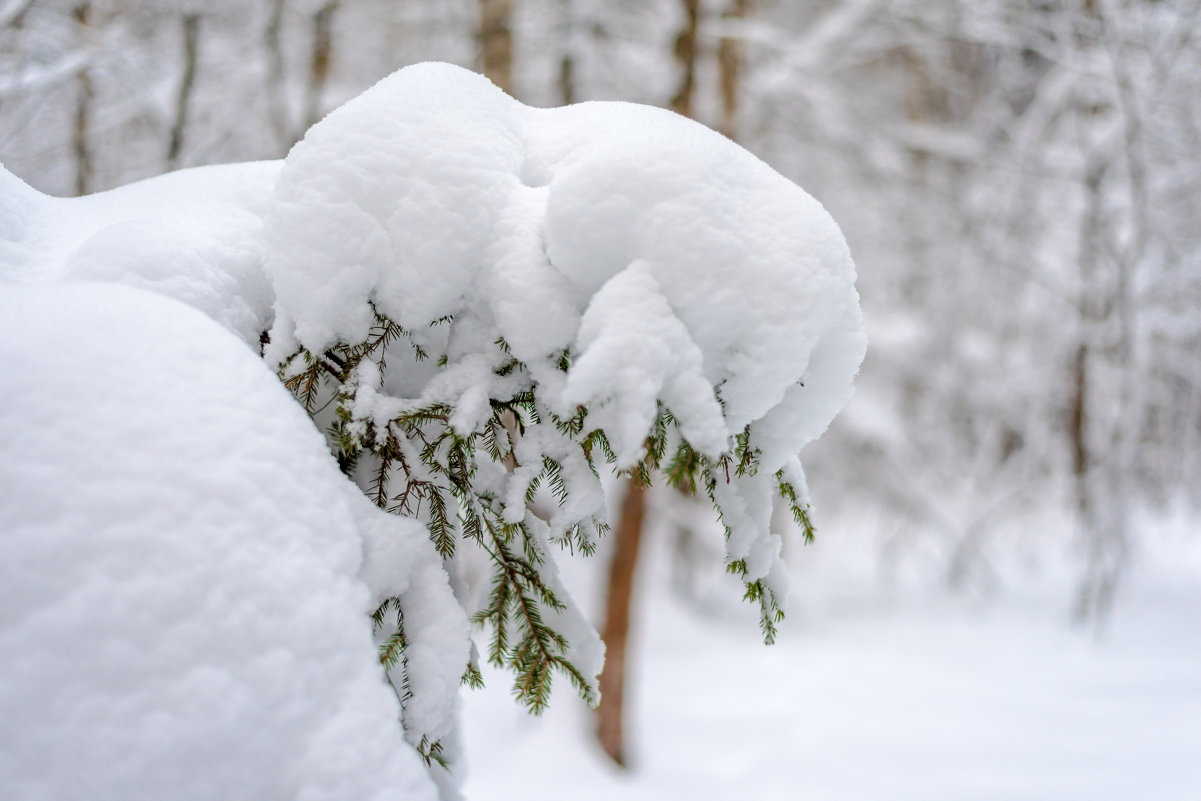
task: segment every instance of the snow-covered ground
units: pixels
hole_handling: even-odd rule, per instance
[[[1186,522],[1175,527],[1176,540],[1158,553],[1143,553],[1106,632],[1098,637],[1073,626],[1066,615],[1065,576],[1025,583],[983,603],[941,593],[884,589],[851,577],[819,553],[794,597],[793,611],[775,646],[763,647],[748,613],[733,609],[702,615],[666,590],[666,548],[653,550],[641,578],[628,726],[633,765],[629,772],[612,767],[591,738],[591,715],[562,688],[545,719],[530,718],[507,697],[505,677],[495,675],[486,691],[466,694],[467,796],[474,801],[629,799],[727,799],[840,801],[1022,799],[1187,801],[1201,794],[1201,552]]]

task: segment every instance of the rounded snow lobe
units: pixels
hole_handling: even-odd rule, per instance
[[[434,799],[437,794],[416,752],[402,747],[397,699],[382,679],[367,613],[372,597],[358,577],[363,548],[355,522],[367,501],[338,473],[317,430],[267,368],[233,334],[181,303],[139,290],[100,284],[0,285],[0,443],[0,654],[0,784],[7,799],[67,799]],[[406,532],[428,550],[423,529]]]
[[[278,297],[275,339],[314,350],[365,340],[377,310],[444,355],[485,351],[499,338],[537,375],[549,375],[564,349],[572,355],[568,377],[545,402],[564,415],[582,403],[596,410],[624,463],[638,451],[659,401],[669,407],[693,447],[717,456],[750,423],[763,470],[777,471],[823,431],[848,400],[865,349],[852,261],[840,230],[818,202],[742,148],[704,126],[665,110],[625,103],[594,102],[553,109],[532,109],[512,99],[480,75],[446,64],[420,64],[392,74],[315,125],[286,158],[266,223],[267,265]],[[433,337],[430,324],[453,318],[452,332]]]
[[[263,269],[262,223],[281,162],[259,162],[184,169],[80,198],[55,198],[39,193],[0,167],[0,277],[32,283],[51,281],[116,283],[145,289],[186,303],[238,334],[246,343],[256,348],[262,331],[271,324],[272,287]]]

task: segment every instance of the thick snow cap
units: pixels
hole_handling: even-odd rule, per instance
[[[0,795],[7,799],[308,799],[430,799],[438,795],[416,751],[400,747],[399,704],[381,677],[368,614],[376,602],[358,576],[365,547],[374,572],[389,570],[387,592],[405,592],[424,565],[440,565],[423,527],[379,512],[342,477],[308,418],[260,360],[221,326],[180,303],[139,290],[98,284],[22,286],[0,281],[0,394],[0,488]],[[423,705],[447,695],[429,687],[426,674],[458,676],[467,648],[467,624],[440,572],[423,586],[425,606],[414,610],[421,632],[438,625],[455,658],[421,674]],[[423,664],[441,656],[433,646],[422,651]]]
[[[454,360],[503,336],[515,356],[545,379],[543,400],[562,413],[588,404],[590,426],[605,428],[624,466],[634,461],[660,401],[670,409],[692,447],[716,456],[750,423],[762,470],[775,471],[792,463],[801,446],[820,435],[848,400],[865,349],[852,260],[840,230],[818,202],[754,156],[715,132],[668,111],[633,104],[597,102],[552,109],[526,108],[480,76],[450,65],[429,63],[402,69],[326,117],[293,149],[282,169],[266,227],[268,266],[277,294],[277,348],[298,342],[317,352],[337,342],[362,342],[374,320],[371,305]],[[566,350],[572,357],[566,378],[552,376],[557,356]],[[437,342],[431,324],[449,319],[454,330]]]
[[[276,161],[202,167],[177,171],[83,197],[60,198],[43,195],[0,166],[0,279],[36,283],[55,281],[113,283],[133,286],[176,299],[206,314],[257,348],[260,333],[271,323],[271,287],[263,270],[262,223],[281,162]]]

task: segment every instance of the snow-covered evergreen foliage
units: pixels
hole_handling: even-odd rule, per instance
[[[591,701],[601,656],[598,640],[556,578],[551,543],[590,553],[606,524],[600,472],[611,467],[646,481],[658,470],[680,488],[708,493],[726,525],[729,561],[761,609],[762,630],[772,639],[787,589],[777,533],[769,532],[772,494],[781,491],[808,531],[806,490],[796,453],[845,405],[864,349],[850,258],[837,228],[812,198],[718,134],[666,111],[631,104],[597,103],[544,111],[524,107],[475,74],[447,65],[426,64],[398,72],[316,125],[284,162],[265,233],[278,302],[269,360],[282,360],[285,380],[312,412],[320,409],[342,464],[381,507],[423,521],[446,559],[467,539],[494,561],[493,592],[475,617],[493,630],[489,659],[515,669],[517,694],[534,710],[546,703],[553,668],[564,672]],[[555,499],[544,512],[535,504],[541,487]]]

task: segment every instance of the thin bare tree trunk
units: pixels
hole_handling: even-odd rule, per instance
[[[512,48],[513,44],[511,23],[512,11],[512,0],[480,0],[479,6],[480,16],[479,41],[481,66],[485,75],[508,94],[513,94],[512,70],[513,66]]]
[[[1135,208],[1129,252],[1117,246],[1112,220],[1107,213],[1107,181],[1118,158],[1107,138],[1101,135],[1100,108],[1090,96],[1077,99],[1087,162],[1084,179],[1084,212],[1081,220],[1079,262],[1081,289],[1078,314],[1081,319],[1079,382],[1076,401],[1083,416],[1074,450],[1085,449],[1075,463],[1078,513],[1086,551],[1086,569],[1079,586],[1074,612],[1078,621],[1092,623],[1099,631],[1107,622],[1129,553],[1129,520],[1128,495],[1140,414],[1133,359],[1133,304],[1131,274],[1141,252],[1144,226],[1141,209]],[[1143,204],[1141,171],[1135,164],[1138,133],[1132,107],[1121,104],[1132,99],[1123,95],[1122,79],[1125,62],[1113,48],[1108,52],[1118,85],[1117,109],[1123,117],[1132,206]],[[1089,382],[1089,369],[1108,355],[1121,373],[1116,416],[1107,433],[1098,425],[1089,425],[1089,415],[1101,419],[1105,407],[1095,401],[1095,381]],[[1084,3],[1087,20],[1105,40],[1109,35],[1101,6],[1090,1]],[[1093,35],[1079,37],[1077,45],[1084,52],[1100,46]],[[1116,315],[1117,342],[1107,328]]]
[[[1128,549],[1127,514],[1125,492],[1127,477],[1121,473],[1122,465],[1115,465],[1112,453],[1106,465],[1094,454],[1089,442],[1092,387],[1089,378],[1089,365],[1094,352],[1092,341],[1102,320],[1114,311],[1119,299],[1102,297],[1104,283],[1099,274],[1104,233],[1103,181],[1107,165],[1099,161],[1089,168],[1085,179],[1086,207],[1082,224],[1079,263],[1082,285],[1078,311],[1082,330],[1074,367],[1074,389],[1069,419],[1078,517],[1087,553],[1086,571],[1078,589],[1074,613],[1079,622],[1091,621],[1099,627],[1107,622]],[[1119,428],[1116,437],[1125,435]]]
[[[737,122],[743,55],[742,43],[738,37],[725,34],[719,41],[717,57],[718,61],[721,98],[721,132],[733,140],[737,140]],[[752,0],[730,0],[722,15],[723,20],[729,23],[735,23],[743,20],[748,16]]]
[[[599,679],[602,700],[598,710],[597,735],[602,748],[619,765],[627,766],[623,735],[623,709],[625,669],[633,586],[645,513],[646,487],[630,480],[615,534],[614,550],[608,576],[608,591],[602,637],[606,646],[605,665]]]
[[[685,13],[685,25],[676,37],[674,49],[675,58],[680,67],[680,81],[677,91],[670,104],[671,109],[682,115],[691,117],[693,112],[693,98],[696,79],[696,64],[698,56],[698,38],[700,11],[700,0],[681,0]]]
[[[75,185],[75,193],[80,196],[88,193],[91,189],[94,170],[90,145],[90,130],[94,89],[89,70],[85,65],[76,78],[77,88],[72,140],[76,166]],[[74,6],[73,15],[78,24],[81,37],[86,39],[88,27],[91,23],[91,3],[86,1]]]
[[[559,68],[558,85],[561,100],[564,105],[575,103],[576,97],[575,56],[574,52],[576,35],[576,24],[573,0],[560,0],[560,28],[559,33],[561,48]]]
[[[310,63],[310,80],[307,88],[304,119],[306,129],[320,120],[322,94],[327,81],[332,61],[332,25],[333,17],[339,5],[339,0],[328,0],[316,13],[313,18],[313,44]]]
[[[282,43],[283,14],[286,0],[272,0],[270,12],[264,32],[264,42],[267,53],[267,86],[269,123],[282,149],[286,151],[295,141],[288,105],[288,99]]]
[[[1089,346],[1082,338],[1075,353],[1071,372],[1072,388],[1068,422],[1074,484],[1076,488],[1076,502],[1079,518],[1083,521],[1092,520],[1091,497],[1087,489],[1088,473],[1090,458],[1087,441],[1088,399],[1088,378]]]
[[[199,24],[200,18],[198,14],[190,13],[183,16],[184,52],[184,66],[178,93],[176,99],[174,124],[171,133],[167,155],[167,169],[173,169],[178,166],[186,129],[190,99],[194,83],[198,56]]]

